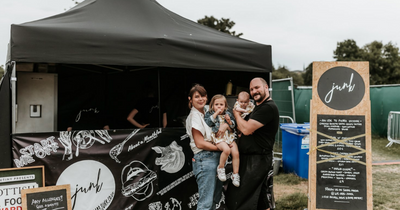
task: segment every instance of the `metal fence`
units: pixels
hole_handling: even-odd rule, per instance
[[[284,79],[272,80],[272,87],[271,96],[274,101],[279,109],[280,120],[278,121],[281,123],[296,123],[296,117],[294,101],[293,88],[293,82],[292,78],[286,78]],[[278,131],[275,137],[275,141],[274,150],[275,154],[278,154],[281,150],[282,142],[281,129],[278,127]]]
[[[391,146],[394,143],[400,144],[400,111],[390,111],[388,117],[388,118],[387,137],[389,141],[389,143],[385,146],[387,147]]]
[[[274,150],[277,151],[281,151],[282,149],[282,132],[279,125],[279,127],[277,133],[275,137],[275,141]],[[289,116],[280,116],[280,124],[283,123],[295,123],[294,119]]]

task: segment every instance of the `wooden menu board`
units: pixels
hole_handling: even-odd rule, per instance
[[[70,184],[66,185],[63,185],[47,187],[38,188],[22,190],[22,206],[23,210],[72,210],[71,201],[71,197]]]
[[[309,200],[308,209],[312,210],[319,209],[339,209],[343,210],[372,209],[372,177],[371,154],[371,129],[369,78],[369,62],[313,62],[313,90],[311,103],[310,130],[309,179]]]

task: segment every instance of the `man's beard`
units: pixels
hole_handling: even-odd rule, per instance
[[[253,96],[254,101],[258,103],[262,102],[266,97],[266,93],[265,92],[262,92],[258,93],[254,95]],[[260,98],[256,100],[255,97],[255,96],[259,95],[260,97]]]

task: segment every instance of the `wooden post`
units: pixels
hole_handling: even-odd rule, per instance
[[[335,209],[348,210],[365,209],[372,210],[372,176],[371,153],[371,128],[369,78],[369,62],[313,62],[313,81],[310,120],[310,141],[309,164],[309,198],[308,209],[312,210],[319,209]]]

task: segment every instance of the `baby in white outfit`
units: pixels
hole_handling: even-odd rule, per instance
[[[238,111],[242,113],[241,116],[243,119],[252,112],[255,106],[250,100],[250,96],[247,92],[243,91],[239,93],[238,98],[234,105],[234,107],[233,109]]]

